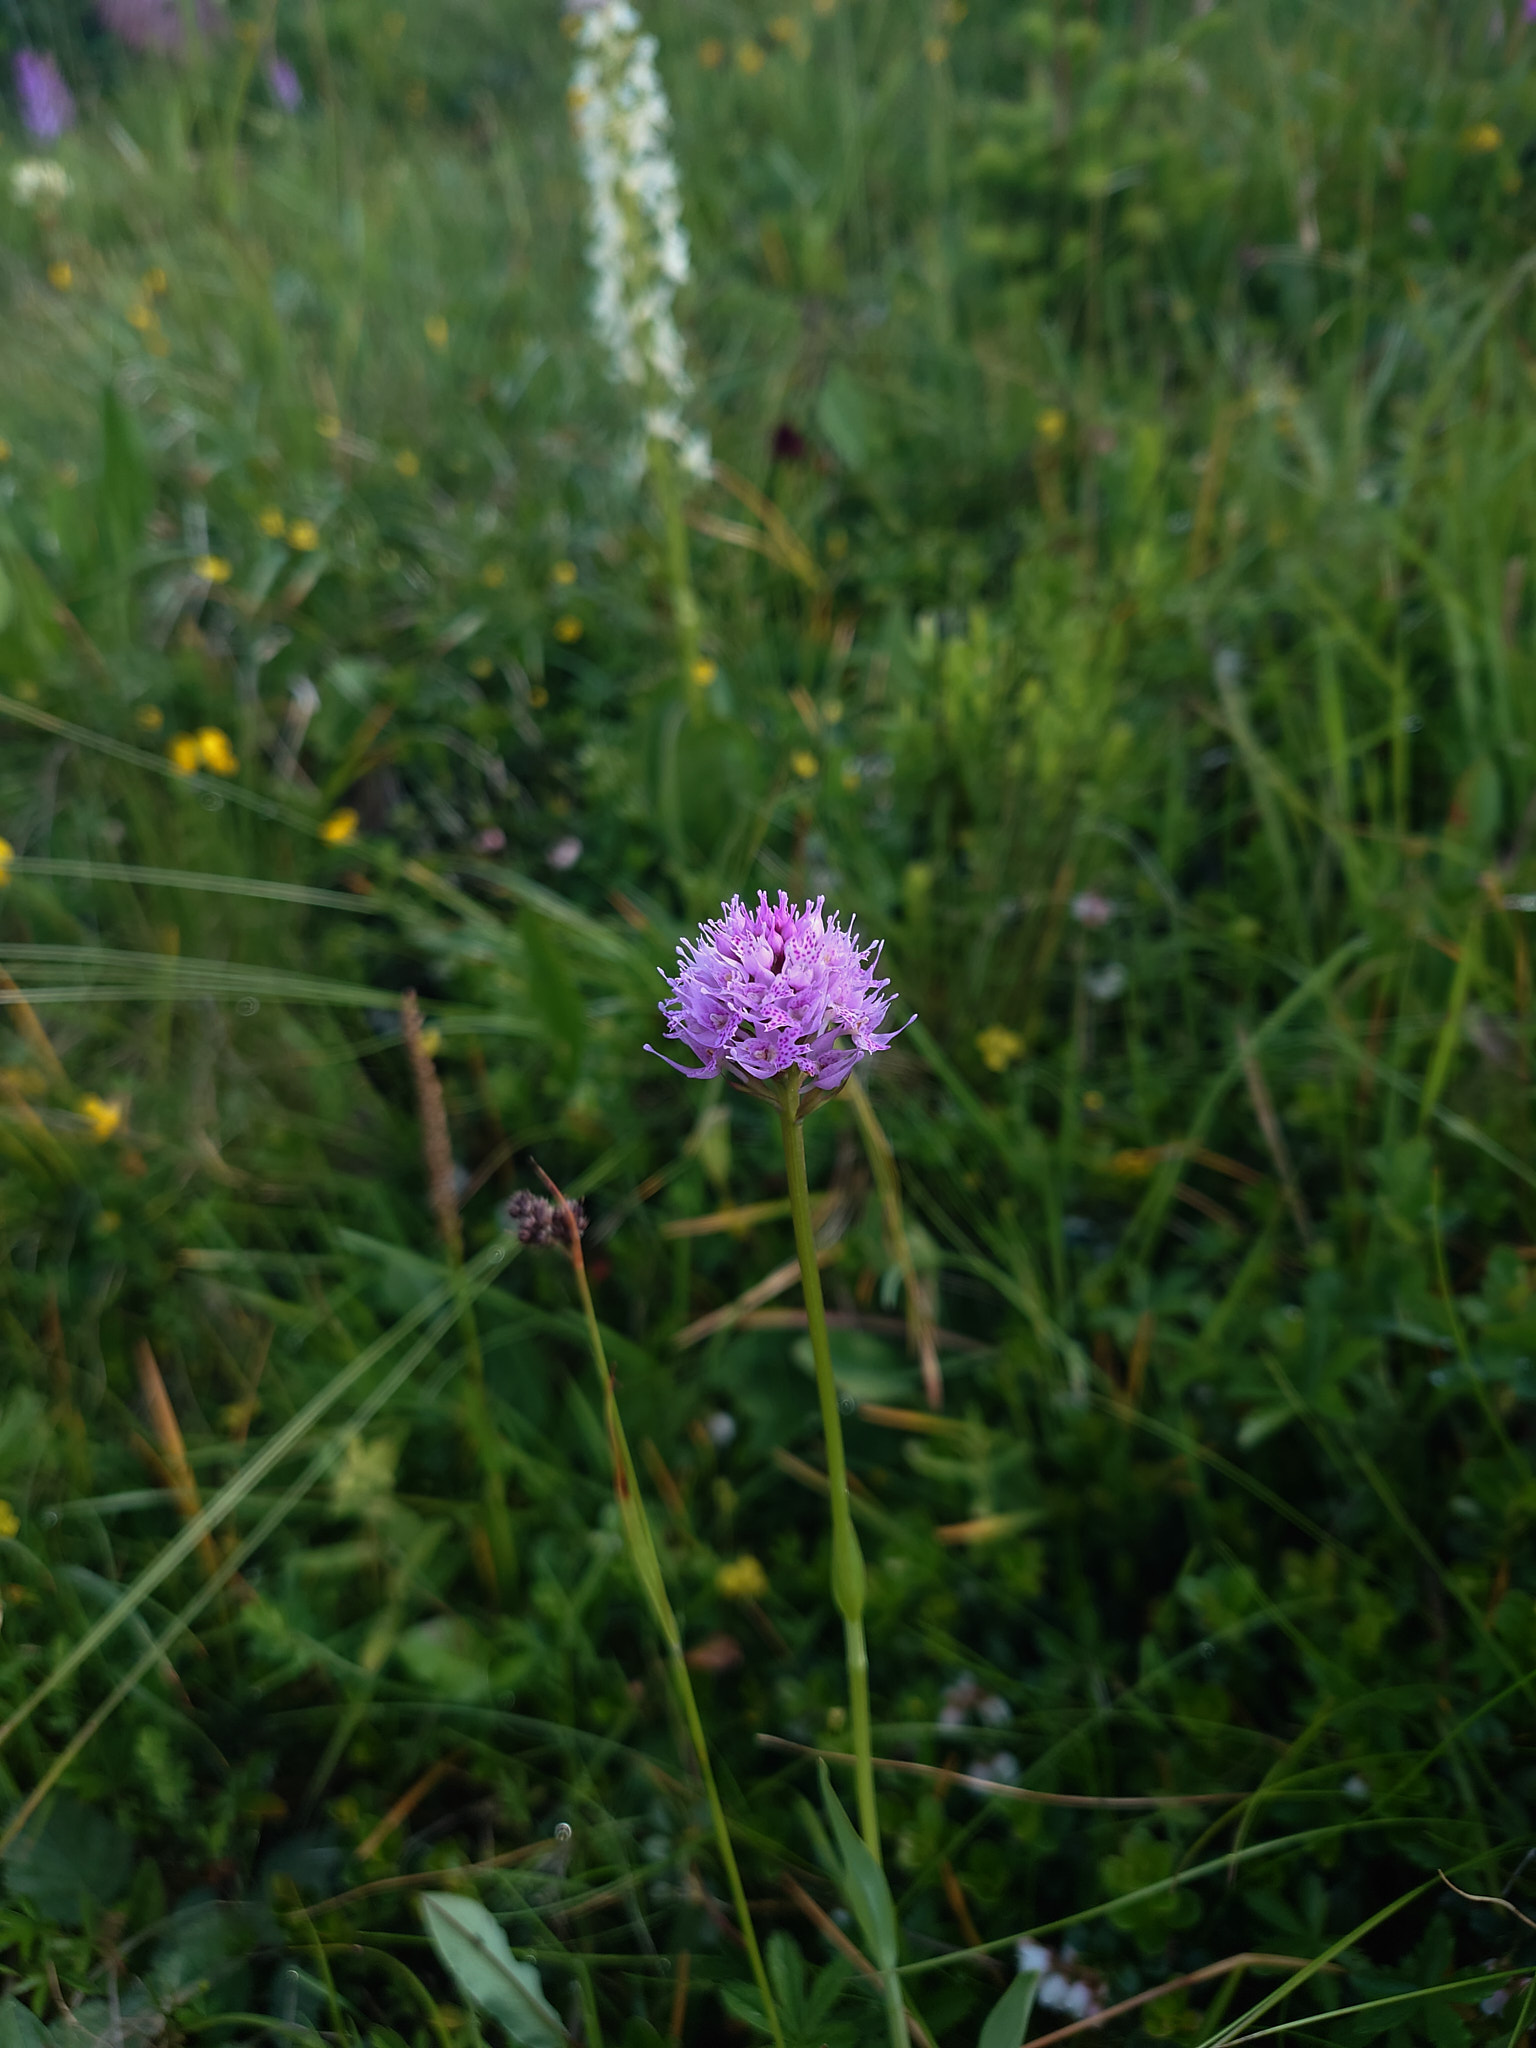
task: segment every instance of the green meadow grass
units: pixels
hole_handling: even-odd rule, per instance
[[[0,832],[13,850],[0,900],[0,1829],[0,2038],[475,2042],[415,1905],[424,1889],[472,1889],[587,2043],[751,2041],[707,1813],[625,1554],[570,1275],[502,1235],[501,1204],[541,1166],[588,1203],[595,1295],[777,1990],[807,2044],[884,2039],[879,2001],[811,1912],[835,1907],[810,1751],[845,1746],[813,1388],[791,1289],[741,1303],[793,1251],[772,1119],[720,1083],[689,1086],[641,1051],[676,938],[729,893],[784,888],[855,912],[918,1021],[866,1077],[899,1169],[899,1212],[847,1099],[807,1127],[862,1531],[885,1839],[914,2011],[935,2044],[971,2048],[1031,1931],[1107,2006],[1151,1990],[1114,2037],[1519,2045],[1529,2000],[1532,1815],[1536,1161],[1531,1149],[1531,926],[1536,911],[1535,26],[1489,4],[937,5],[911,0],[655,6],[695,260],[684,325],[721,477],[689,501],[709,685],[677,682],[661,526],[625,472],[626,416],[586,327],[581,205],[555,10],[330,4],[277,11],[307,104],[282,118],[237,37],[180,66],[124,57],[69,8],[0,14],[0,37],[55,43],[83,101],[60,206],[0,210]],[[422,1002],[456,1167],[463,1268],[445,1254],[399,1013],[405,988]],[[166,749],[204,727],[224,733],[238,771],[175,774]],[[929,1413],[909,1329],[937,1323],[945,1406]],[[732,1598],[716,1572],[747,1555],[768,1590]]]

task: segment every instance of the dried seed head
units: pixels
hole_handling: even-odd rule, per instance
[[[534,1246],[568,1246],[569,1235],[565,1214],[559,1204],[527,1190],[518,1190],[507,1202],[504,1213],[507,1226],[523,1244]],[[585,1234],[588,1219],[582,1202],[574,1201],[569,1204],[579,1234]]]

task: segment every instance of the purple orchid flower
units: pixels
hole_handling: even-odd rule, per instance
[[[890,984],[875,973],[882,945],[862,945],[854,928],[841,929],[838,914],[824,915],[824,897],[799,907],[781,890],[776,906],[761,892],[756,909],[748,910],[738,896],[722,906],[722,916],[702,923],[697,938],[679,943],[677,976],[664,976],[671,994],[658,1006],[666,1020],[666,1036],[686,1046],[702,1064],[692,1068],[658,1054],[688,1078],[710,1079],[727,1067],[757,1087],[797,1070],[802,1082],[829,1093],[840,1088],[861,1060],[888,1047],[897,1034],[881,1028],[895,998],[884,993]]]
[[[74,125],[76,117],[75,101],[52,54],[23,49],[17,52],[13,61],[13,78],[22,124],[32,136],[45,140],[57,139]]]
[[[304,93],[297,71],[289,60],[274,51],[266,60],[263,71],[274,102],[286,113],[294,113],[303,105]]]

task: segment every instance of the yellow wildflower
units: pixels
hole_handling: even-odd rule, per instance
[[[766,61],[765,53],[756,42],[744,41],[737,48],[737,63],[740,70],[747,76],[754,76],[762,70]]]
[[[289,522],[286,528],[286,538],[289,546],[298,552],[309,552],[315,550],[319,543],[319,531],[314,522],[306,518],[300,518]]]
[[[1105,1099],[1101,1091],[1091,1088],[1082,1095],[1082,1108],[1091,1114],[1098,1114],[1104,1109]]]
[[[449,336],[449,323],[442,314],[435,314],[428,317],[423,324],[423,333],[429,345],[435,349],[441,350],[447,347]]]
[[[174,771],[179,774],[190,775],[201,765],[201,750],[197,736],[191,733],[183,732],[175,735],[167,745],[166,752]]]
[[[829,17],[835,10],[836,0],[812,0],[812,9],[815,14],[821,17]]]
[[[567,559],[562,559],[554,564],[551,573],[553,582],[562,586],[570,586],[577,582],[579,572],[575,563]]]
[[[590,94],[584,89],[573,85],[567,88],[566,99],[568,111],[573,114],[577,113],[589,102]]]
[[[926,39],[923,46],[925,58],[929,65],[935,67],[941,66],[947,58],[949,51],[949,45],[946,39],[940,36],[934,36]]]
[[[127,323],[137,331],[146,332],[155,325],[155,314],[149,306],[141,302],[136,302],[129,307],[125,316]]]
[[[401,476],[408,479],[416,477],[420,470],[420,459],[413,450],[403,449],[398,451],[394,459],[394,467]]]
[[[998,1023],[985,1028],[976,1034],[975,1042],[984,1064],[991,1072],[1003,1073],[1024,1054],[1025,1042],[1017,1031]]]
[[[232,565],[227,558],[211,554],[205,554],[195,560],[192,566],[194,575],[207,583],[220,585],[229,582],[232,572]]]
[[[434,1059],[441,1050],[443,1041],[441,1029],[434,1025],[424,1027],[420,1035],[420,1048],[427,1058]]]
[[[286,521],[282,510],[276,506],[266,506],[257,514],[257,523],[261,532],[269,537],[280,538],[284,535],[286,528]]]
[[[135,722],[139,729],[148,732],[155,732],[161,729],[164,723],[164,714],[160,707],[152,704],[140,705],[135,714]]]
[[[480,580],[485,587],[493,589],[501,587],[505,580],[506,571],[503,565],[493,562],[485,565],[481,571]]]
[[[725,45],[719,38],[711,37],[700,43],[697,54],[700,65],[707,70],[717,70],[723,62],[726,54]]]
[[[1067,423],[1066,413],[1058,407],[1050,407],[1042,410],[1036,417],[1036,430],[1040,439],[1051,444],[1059,442],[1065,434]]]
[[[489,657],[481,656],[472,660],[468,666],[471,677],[477,680],[486,680],[494,674],[495,664]]]
[[[355,838],[359,821],[359,815],[355,808],[341,807],[334,811],[324,820],[319,829],[321,840],[330,845],[345,845]]]
[[[122,1122],[122,1107],[93,1094],[88,1094],[79,1099],[77,1106],[78,1112],[89,1124],[93,1140],[97,1143],[105,1143],[117,1132]]]
[[[316,431],[323,439],[336,440],[342,432],[342,423],[339,417],[332,413],[323,413],[316,418]]]
[[[13,450],[8,440],[0,437],[0,463],[8,462],[11,458]]]
[[[1115,1153],[1109,1162],[1110,1171],[1120,1177],[1136,1179],[1150,1177],[1161,1155],[1157,1148],[1127,1148]]]
[[[790,764],[793,771],[799,778],[807,780],[814,778],[818,772],[819,765],[816,755],[809,749],[801,748],[791,755]]]
[[[549,701],[549,695],[547,690],[543,685],[537,684],[531,687],[529,693],[529,703],[532,708],[538,710],[546,707]]]
[[[768,24],[769,33],[777,41],[788,44],[795,39],[798,26],[793,16],[780,15],[773,18]]]
[[[766,1572],[757,1558],[749,1554],[744,1554],[733,1561],[721,1565],[716,1572],[714,1581],[716,1589],[724,1598],[735,1600],[759,1600],[769,1591],[769,1581]]]
[[[14,847],[4,837],[0,835],[0,888],[9,882],[10,867],[15,855]]]
[[[239,763],[233,752],[228,736],[219,728],[208,726],[199,729],[195,736],[200,763],[214,773],[223,776],[232,776],[238,772]]]
[[[62,293],[70,291],[73,287],[74,277],[72,266],[68,261],[58,260],[48,264],[46,273],[48,282],[53,288]]]
[[[691,679],[694,684],[700,687],[707,687],[714,681],[718,672],[716,662],[706,657],[700,657],[692,664]]]
[[[553,628],[555,638],[563,644],[570,645],[580,640],[585,630],[582,621],[573,615],[567,614],[557,619]]]
[[[1484,121],[1470,126],[1461,133],[1461,147],[1469,153],[1488,154],[1496,152],[1501,146],[1503,139],[1501,131],[1493,122]]]
[[[18,1534],[20,1526],[19,1518],[8,1500],[0,1498],[0,1540],[11,1540]]]
[[[141,280],[141,290],[148,296],[161,296],[168,290],[168,279],[166,271],[161,266],[152,266],[144,274]]]

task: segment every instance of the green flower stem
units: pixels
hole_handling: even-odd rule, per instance
[[[571,1256],[591,1350],[600,1380],[622,1529],[633,1565],[666,1644],[668,1672],[687,1725],[706,1793],[715,1836],[747,1955],[775,2048],[784,2048],[784,2037],[748,1907],[745,1892],[711,1762],[707,1740],[684,1655],[681,1632],[665,1589],[659,1556],[639,1491],[638,1480],[617,1400],[587,1277],[578,1233],[569,1206],[560,1197],[570,1235]]]
[[[700,612],[692,581],[689,541],[684,514],[682,488],[675,451],[667,442],[654,437],[649,444],[650,465],[663,520],[667,571],[681,674],[680,678],[685,694],[690,691],[700,656]]]
[[[881,1862],[881,1841],[873,1771],[866,1639],[864,1630],[865,1566],[852,1518],[838,1397],[833,1370],[813,1227],[802,1130],[797,1117],[799,1074],[793,1069],[783,1084],[779,1108],[792,1216],[826,1447],[833,1529],[832,1593],[843,1620],[860,1831],[877,1864]]]

